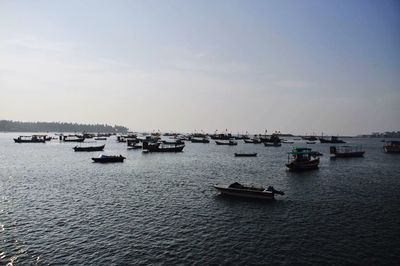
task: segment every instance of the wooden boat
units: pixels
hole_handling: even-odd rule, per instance
[[[150,152],[182,152],[184,147],[185,147],[185,144],[172,144],[158,143],[160,142],[154,143],[150,143],[146,141],[144,141],[143,144],[143,150],[147,150]]]
[[[96,163],[108,163],[123,162],[126,158],[121,155],[117,156],[100,155],[100,156],[96,158],[92,158],[92,160]]]
[[[69,142],[82,142],[86,139],[85,138],[79,135],[70,135],[68,136],[62,135],[59,136],[60,141]]]
[[[333,136],[332,135],[331,139],[325,139],[322,137],[323,138],[319,138],[320,142],[321,143],[325,143],[340,144],[347,143],[344,141],[337,138],[339,137]]]
[[[269,138],[266,136],[260,138],[261,142],[266,143],[280,143],[281,141],[281,139],[280,139],[278,134],[272,134],[270,138]]]
[[[252,138],[254,139],[243,139],[244,141],[244,143],[253,144],[258,144],[262,143],[260,139]]]
[[[362,148],[361,146],[351,146],[347,145],[345,146],[331,146],[330,149],[330,153],[332,157],[337,158],[346,158],[359,157],[363,157],[365,152]]]
[[[80,147],[76,146],[73,148],[75,152],[86,152],[99,151],[103,151],[105,146],[106,145],[102,145],[100,146],[94,146]]]
[[[229,133],[225,134],[216,134],[210,135],[210,138],[213,140],[228,140],[232,139],[232,135]]]
[[[288,162],[286,165],[289,169],[291,171],[304,171],[318,169],[319,161],[319,153],[313,151],[309,148],[295,148],[290,152],[288,154]],[[290,155],[292,158],[291,162],[290,160]]]
[[[206,138],[192,138],[189,140],[193,143],[210,143],[210,140]]]
[[[384,144],[383,148],[386,153],[400,153],[400,141],[389,141]]]
[[[45,143],[46,141],[46,140],[45,136],[39,135],[33,135],[31,136],[20,136],[17,138],[15,138],[13,139],[15,143]]]
[[[242,185],[242,184],[236,182],[228,186],[216,185],[214,185],[214,188],[218,190],[222,195],[225,195],[237,197],[257,199],[268,200],[274,200],[275,198],[275,194],[284,195],[284,192],[275,190],[272,186],[270,186],[266,189],[262,187],[258,187]]]
[[[270,143],[268,142],[264,142],[264,146],[267,147],[280,147],[282,145],[281,142]]]
[[[223,145],[232,146],[236,146],[238,143],[237,142],[233,140],[229,140],[228,142],[224,141],[215,141],[216,145]]]
[[[257,155],[257,153],[234,153],[235,157],[256,157]]]

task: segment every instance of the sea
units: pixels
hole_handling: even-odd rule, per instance
[[[383,152],[381,139],[353,138],[344,139],[350,144],[362,145],[366,152],[364,158],[330,159],[329,144],[308,145],[300,140],[277,147],[266,147],[256,144],[246,144],[240,140],[238,146],[217,146],[213,140],[210,144],[187,143],[182,153],[143,153],[139,150],[127,150],[127,143],[118,143],[114,135],[105,141],[85,140],[86,145],[106,144],[104,154],[126,156],[125,163],[101,164],[93,163],[91,159],[102,152],[73,152],[74,143],[65,143],[54,140],[46,143],[16,144],[13,140],[19,133],[0,133],[0,265],[400,265],[400,154],[387,154]],[[218,184],[229,184],[235,182],[273,187],[286,192],[284,196],[277,195],[275,201],[271,202],[223,197],[212,186]],[[319,170],[300,173],[288,172],[285,165],[292,146],[308,146],[322,153]],[[258,152],[258,157],[240,158],[234,157],[234,152]]]

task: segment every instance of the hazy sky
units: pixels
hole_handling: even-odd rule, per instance
[[[298,133],[355,134],[383,130],[400,130],[400,1],[393,0],[329,1],[277,1],[232,1],[171,1],[4,1],[0,0],[0,119],[121,124],[135,130],[215,131],[228,129],[233,132],[259,132],[279,130],[283,132]]]

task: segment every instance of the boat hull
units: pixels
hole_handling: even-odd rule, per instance
[[[214,186],[214,188],[218,190],[222,195],[232,196],[234,197],[247,198],[263,200],[275,200],[274,193],[269,191],[261,191],[245,190],[232,188],[228,188],[219,186]]]
[[[336,158],[350,158],[359,157],[363,157],[365,153],[365,151],[362,151],[358,152],[353,152],[343,153],[339,153],[333,154],[333,157]]]
[[[18,139],[14,139],[15,143],[45,143],[45,139],[41,140],[28,140]]]
[[[125,157],[121,156],[117,157],[98,158],[92,158],[92,160],[96,163],[111,163],[124,162]]]
[[[79,147],[77,146],[73,148],[75,152],[86,152],[103,151],[105,146],[106,145],[100,145],[102,146],[86,147]]]
[[[221,145],[232,146],[236,146],[237,144],[237,142],[225,142],[215,141],[216,145]]]
[[[257,155],[257,153],[248,153],[244,154],[243,152],[243,154],[237,153],[233,154],[236,156],[234,157],[256,157]]]
[[[305,162],[299,162],[293,161],[289,163],[286,164],[286,165],[289,169],[289,171],[305,171],[314,170],[318,169],[319,162],[319,158],[317,158],[317,159]]]

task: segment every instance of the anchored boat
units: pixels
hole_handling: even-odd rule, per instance
[[[19,136],[18,138],[14,138],[15,143],[45,143],[46,141],[46,136],[44,135],[33,135],[31,136]]]
[[[330,149],[330,153],[332,157],[337,158],[344,158],[359,157],[363,157],[365,152],[362,148],[362,146],[361,145],[357,146],[353,145],[354,146],[347,145],[345,146],[331,146]]]
[[[235,157],[256,157],[257,155],[257,153],[234,153]]]
[[[291,171],[304,171],[318,169],[320,152],[317,152],[313,151],[309,148],[305,148],[299,147],[300,148],[295,148],[290,152],[288,154],[288,162],[286,165],[289,169]]]
[[[229,140],[228,142],[224,141],[215,141],[216,145],[223,145],[232,146],[236,146],[238,143],[237,142],[233,140]]]
[[[144,141],[143,144],[143,148],[144,150],[148,150],[150,152],[182,152],[185,145],[184,143],[180,144],[174,143],[176,144],[170,144],[162,143],[156,142],[158,143],[150,143],[146,141]]]
[[[126,158],[121,155],[117,156],[113,155],[111,156],[103,154],[96,158],[92,158],[92,160],[96,163],[108,163],[123,162]]]
[[[82,147],[76,146],[73,148],[75,152],[86,152],[99,151],[103,151],[105,146],[106,145],[102,145],[100,146],[90,146]]]
[[[386,153],[400,153],[400,141],[389,141],[384,144],[383,148]]]
[[[259,187],[243,185],[237,182],[234,183],[228,186],[216,185],[213,187],[216,189],[223,195],[224,195],[247,198],[267,200],[274,200],[275,198],[275,194],[284,195],[284,192],[275,190],[272,186],[270,186],[266,189],[262,187]]]

